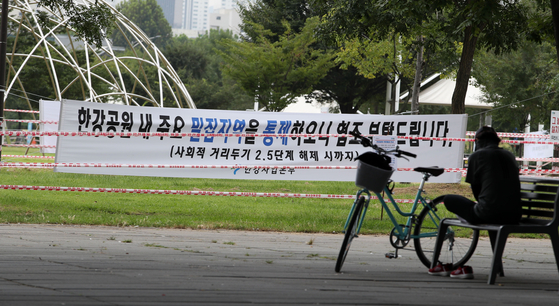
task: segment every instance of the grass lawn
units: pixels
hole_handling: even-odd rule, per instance
[[[56,191],[12,190],[1,189],[0,194],[0,223],[35,223],[162,227],[178,228],[260,230],[295,232],[317,232],[332,233],[341,231],[352,203],[349,199],[277,198],[222,196],[135,194]],[[56,173],[48,169],[0,168],[0,181],[2,185],[82,187],[171,190],[191,190],[237,192],[300,193],[313,194],[355,194],[358,189],[352,182],[286,181],[204,179],[152,177],[142,177]],[[393,226],[386,215],[381,220],[381,211],[379,202],[373,202],[369,210],[362,234],[388,234]],[[426,189],[430,198],[449,193],[471,195],[468,184],[427,184]],[[414,199],[418,184],[396,184],[395,198]],[[54,162],[51,160],[43,160],[3,157],[2,162]],[[5,148],[3,155],[23,155],[25,148]],[[403,204],[406,208],[412,204]]]

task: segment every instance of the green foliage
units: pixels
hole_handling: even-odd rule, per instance
[[[358,73],[357,69],[352,66],[341,68],[338,62],[318,83],[313,86],[313,92],[305,96],[308,100],[315,99],[321,103],[331,103],[336,102],[339,106],[339,110],[343,113],[355,113],[360,110],[372,107],[378,114],[380,101],[384,101],[384,95],[386,88],[386,76],[380,76],[371,80]],[[277,42],[280,38],[276,34],[286,32],[285,24],[289,24],[292,33],[300,33],[309,17],[321,17],[324,13],[317,10],[312,0],[292,0],[288,1],[274,0],[257,0],[240,6],[240,15],[244,22],[240,26],[244,34],[243,39],[253,42],[257,41],[259,33],[257,25],[269,31],[265,36],[271,42]],[[319,39],[311,46],[315,49],[320,49],[326,52],[338,52],[339,48],[336,41],[330,42]]]
[[[481,51],[474,64],[473,75],[482,87],[486,101],[494,106],[494,111],[492,111],[494,126],[498,131],[523,131],[525,126],[528,122],[528,115],[531,114],[531,125],[533,130],[537,130],[538,123],[544,123],[545,129],[549,127],[550,114],[551,110],[559,109],[559,69],[557,64],[556,51],[552,43],[544,42],[539,44],[527,41],[516,51],[500,55],[490,51]]]
[[[121,79],[128,94],[139,106],[155,106],[150,99],[157,100],[160,95],[160,89],[157,68],[153,65],[149,65],[142,63],[145,61],[151,61],[153,57],[144,50],[127,50],[122,52],[120,61],[122,67],[124,66],[128,69],[123,69],[117,70],[113,62],[107,62],[108,71],[104,71],[103,67],[97,67],[97,70],[112,74],[108,79]],[[163,103],[168,107],[177,107],[181,101],[175,100],[169,91],[169,87],[163,87],[164,92],[164,98]]]
[[[171,26],[165,17],[162,9],[159,5],[156,0],[127,0],[122,2],[121,2],[116,6],[117,10],[125,16],[136,25],[159,47],[164,47],[172,36],[172,30]],[[126,29],[120,28],[112,34],[113,44],[117,46],[124,46],[131,47],[136,41],[128,41],[127,37],[130,37],[129,33]]]
[[[105,37],[105,33],[111,31],[114,17],[109,7],[98,3],[88,6],[65,0],[40,0],[40,5],[44,6],[52,11],[63,11],[65,15],[68,19],[67,23],[76,31],[75,35],[84,40],[98,47],[102,47],[102,42]],[[39,24],[44,27],[49,26],[48,16],[46,12],[42,11],[38,11]]]
[[[258,0],[253,2],[239,3],[239,13],[243,21],[239,28],[244,34],[243,38],[248,41],[256,41],[257,37],[261,34],[259,27],[269,30],[270,35],[265,36],[272,42],[275,42],[280,38],[274,34],[286,32],[285,23],[289,24],[292,32],[297,33],[301,32],[305,26],[306,20],[314,15],[308,0],[292,0],[288,1],[282,0]]]
[[[426,47],[437,46],[442,51],[454,53],[456,49],[456,42],[462,42],[462,52],[457,74],[457,84],[452,102],[454,113],[463,113],[465,97],[475,50],[480,47],[494,50],[497,54],[516,49],[528,27],[528,9],[524,1],[476,0],[463,1],[443,0],[430,1],[396,0],[380,0],[358,1],[336,0],[332,1],[316,0],[317,6],[324,14],[321,32],[324,37],[331,40],[366,37],[374,32],[376,42],[385,40],[394,35],[411,38],[421,35],[425,37]]]
[[[405,77],[412,78],[415,72],[415,64],[413,61],[413,50],[406,48],[401,39],[385,40],[351,38],[346,40],[340,41],[341,48],[337,55],[336,62],[341,64],[341,69],[346,69],[350,66],[356,67],[360,74],[369,79],[373,79],[380,75],[385,75],[398,74],[401,78]]]
[[[385,98],[386,86],[386,78],[381,78],[369,79],[360,75],[355,67],[350,66],[345,69],[341,69],[338,65],[330,70],[326,76],[318,84],[314,86],[316,90],[305,97],[316,99],[318,102],[325,103],[337,102],[341,113],[355,113],[360,110],[364,113],[368,113],[369,109],[373,113],[377,114],[382,112]]]
[[[89,96],[89,89],[82,83],[77,69],[84,70],[88,67],[84,50],[76,50],[69,55],[65,53],[64,48],[60,46],[55,45],[50,48],[55,48],[58,52],[51,52],[52,64],[40,57],[32,56],[28,59],[22,56],[10,56],[10,68],[5,76],[8,83],[12,81],[18,71],[17,79],[10,91],[10,95],[6,99],[5,104],[6,108],[19,109],[38,110],[38,100],[43,99],[50,99],[54,100],[69,99],[86,100]],[[7,43],[9,52],[16,54],[30,54],[37,43],[37,38],[33,32],[28,30],[33,26],[14,28],[18,25],[11,23],[8,24],[10,34]],[[108,78],[109,72],[96,66],[98,59],[90,52],[89,57],[91,70],[93,74]],[[100,94],[111,91],[110,87],[98,78],[92,78],[93,90]],[[8,119],[37,119],[34,114],[9,112],[5,114]],[[63,64],[62,56],[71,57],[78,67]],[[59,93],[53,85],[53,67],[59,80]],[[34,55],[42,54],[40,50],[34,50]],[[17,31],[17,45],[15,41],[16,35],[11,35]],[[24,17],[28,20],[32,20],[29,15]],[[19,123],[14,126],[23,127]],[[11,127],[15,125],[10,122]],[[26,64],[22,67],[26,59]]]
[[[222,47],[219,42],[225,39],[235,39],[231,31],[211,30],[209,34],[200,36],[194,39],[190,39],[183,35],[173,38],[164,50],[165,56],[183,81],[197,107],[203,109],[216,109],[241,110],[252,109],[254,98],[248,95],[231,79],[224,79],[221,72],[221,67],[224,63],[219,51]]]
[[[225,75],[236,81],[246,93],[255,96],[260,105],[269,111],[279,111],[283,109],[301,95],[311,93],[315,84],[326,75],[329,69],[333,67],[332,56],[329,52],[314,49],[310,46],[315,42],[313,32],[318,23],[318,18],[309,18],[301,33],[294,33],[287,22],[283,23],[287,30],[279,36],[279,41],[273,42],[266,38],[274,34],[257,24],[252,26],[260,32],[255,42],[242,42],[231,40],[222,40],[222,44],[227,50],[220,53],[227,63],[223,69]]]

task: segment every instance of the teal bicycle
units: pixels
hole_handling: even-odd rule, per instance
[[[336,262],[335,271],[340,272],[353,239],[358,237],[372,196],[371,191],[375,194],[394,226],[389,236],[390,243],[396,250],[392,253],[386,253],[386,258],[398,258],[398,250],[405,248],[412,241],[417,256],[426,267],[430,268],[440,221],[449,215],[442,215],[446,210],[439,211],[437,207],[442,201],[442,196],[431,200],[427,197],[424,188],[425,184],[431,176],[439,176],[444,172],[444,168],[432,167],[418,167],[413,170],[423,175],[414,201],[409,211],[405,212],[394,199],[390,187],[390,177],[393,171],[385,168],[391,156],[398,158],[415,157],[417,155],[397,149],[385,150],[373,144],[371,140],[355,132],[349,133],[358,139],[364,147],[373,147],[374,152],[368,152],[358,156],[358,167],[356,181],[356,186],[363,188],[358,191],[344,227],[344,239]],[[439,259],[446,263],[453,263],[454,269],[464,264],[469,260],[476,248],[480,232],[476,230],[449,227]],[[381,193],[383,191],[398,214],[407,218],[405,223],[400,225]],[[381,164],[385,169],[372,165],[371,163]]]

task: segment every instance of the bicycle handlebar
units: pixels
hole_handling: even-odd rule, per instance
[[[373,144],[370,138],[362,136],[362,134],[358,132],[354,131],[350,131],[349,134],[360,140],[362,145],[365,147],[371,147],[375,150],[383,154],[392,154],[397,157],[402,157],[402,155],[414,158],[418,157],[417,156],[417,155],[406,151],[400,150],[399,150],[397,146],[396,149],[392,150],[386,150],[378,146]]]

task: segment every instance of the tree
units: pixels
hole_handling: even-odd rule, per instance
[[[165,17],[162,9],[159,5],[156,0],[128,0],[120,3],[116,6],[117,10],[125,16],[145,32],[145,33],[159,48],[164,47],[172,36],[172,29],[169,23]],[[113,45],[123,46],[134,45],[134,41],[128,42],[126,41],[129,36],[127,30],[120,28],[112,33]]]
[[[379,99],[375,99],[375,95],[382,95],[383,99],[386,86],[386,76],[380,76],[373,80],[365,78],[353,66],[341,67],[343,62],[337,62],[319,82],[313,86],[314,91],[306,96],[307,100],[314,99],[322,103],[338,103],[341,113],[355,113],[365,105],[372,104],[375,113],[379,113]],[[304,26],[307,19],[314,16],[320,16],[321,12],[316,10],[312,4],[313,0],[292,0],[288,1],[276,0],[258,0],[240,6],[240,15],[243,21],[240,27],[244,34],[243,38],[247,41],[257,41],[259,32],[255,30],[255,24],[269,31],[270,35],[263,34],[272,42],[278,41],[279,36],[270,34],[281,33],[286,30],[285,24],[289,24],[292,33],[300,33]],[[313,45],[313,49],[320,49],[326,52],[337,52],[339,46],[334,42],[326,42],[318,39]]]
[[[369,35],[364,37],[345,39],[339,39],[337,43],[340,47],[337,56],[336,61],[342,69],[347,69],[352,66],[356,68],[358,73],[368,79],[376,79],[380,77],[387,79],[391,84],[392,92],[389,94],[397,99],[391,99],[391,113],[395,108],[395,104],[401,92],[396,92],[396,82],[401,82],[403,78],[413,79],[416,66],[413,62],[414,49],[407,44],[403,43],[404,38],[394,36],[389,40],[377,40],[374,35]],[[422,65],[419,66],[418,72],[422,71]],[[413,106],[413,110],[417,111]]]
[[[280,111],[295,100],[298,96],[311,93],[314,85],[322,78],[333,65],[332,60],[332,55],[319,50],[315,50],[310,46],[316,41],[312,34],[318,22],[318,18],[309,18],[301,33],[293,33],[289,25],[285,22],[284,26],[287,30],[279,36],[279,41],[271,42],[266,36],[274,36],[269,30],[265,30],[260,26],[254,23],[253,28],[260,32],[255,42],[244,42],[229,40],[222,41],[227,50],[221,53],[227,64],[222,68],[225,75],[233,79],[249,94],[253,95],[266,110],[273,111]]]
[[[210,33],[191,39],[183,35],[173,38],[164,50],[165,56],[181,78],[188,90],[190,95],[195,102],[198,108],[207,109],[228,109],[245,110],[253,107],[254,98],[246,93],[232,80],[227,78],[223,78],[221,71],[221,66],[225,64],[223,59],[218,53],[224,49],[219,42],[226,39],[236,39],[233,35],[231,31],[210,30]]]
[[[76,31],[76,36],[98,47],[102,47],[102,42],[107,32],[110,32],[114,18],[110,8],[97,2],[91,5],[85,5],[74,1],[60,0],[39,0],[40,5],[47,8],[52,11],[64,11],[64,15],[68,17],[68,25]],[[47,11],[38,11],[39,22],[41,26],[45,26],[49,23]]]
[[[497,54],[517,48],[519,41],[528,28],[525,1],[507,0],[466,0],[462,1],[446,0],[427,1],[401,0],[371,0],[367,1],[343,0],[317,0],[318,7],[326,13],[324,20],[322,32],[328,36],[332,33],[349,37],[361,37],[373,32],[381,38],[385,38],[396,33],[406,37],[412,37],[418,34],[426,35],[426,44],[432,43],[442,45],[450,52],[454,52],[456,42],[461,42],[461,54],[456,79],[457,84],[452,99],[452,113],[464,113],[466,92],[471,73],[471,69],[476,48],[481,47],[494,50]]]
[[[76,73],[77,67],[65,65],[62,56],[64,49],[60,46],[52,46],[58,50],[50,54],[53,59],[53,67],[45,60],[39,57],[31,57],[22,68],[25,58],[20,56],[11,57],[9,69],[6,74],[6,78],[9,82],[14,79],[14,74],[21,69],[13,86],[10,90],[11,94],[6,97],[5,108],[18,109],[38,110],[38,103],[38,99],[48,99],[55,100],[66,99],[85,100],[89,97],[87,92]],[[37,36],[29,29],[33,27],[19,27],[16,23],[8,22],[9,33],[17,33],[17,35],[9,35],[7,43],[14,54],[30,54],[37,42]],[[87,66],[85,50],[75,50],[72,57],[81,69],[91,67],[91,73],[109,79],[109,74],[105,69],[95,66],[97,59],[90,53],[89,58],[91,65]],[[112,91],[109,85],[97,78],[92,79],[93,90],[99,94]],[[33,113],[11,113],[6,113],[6,118],[15,119],[37,119]],[[53,68],[56,72],[60,84],[66,84],[61,90],[61,96],[57,95],[53,86],[52,75]],[[32,20],[31,16],[25,16],[28,20]],[[17,37],[17,45],[15,42]]]
[[[261,33],[259,26],[269,31],[274,34],[267,37],[272,41],[279,39],[273,36],[277,33],[283,33],[285,30],[284,21],[288,23],[293,33],[299,33],[304,27],[307,19],[314,16],[312,9],[307,0],[292,0],[288,1],[282,0],[258,0],[253,2],[239,3],[239,13],[244,22],[239,27],[244,34],[243,39],[251,41],[255,41]]]
[[[492,112],[494,127],[502,131],[522,131],[526,125],[532,123],[532,127],[536,130],[538,122],[548,125],[551,110],[559,108],[559,94],[557,90],[559,86],[559,67],[554,64],[557,60],[553,45],[546,41],[539,44],[534,42],[526,41],[518,50],[505,54],[498,55],[490,51],[481,51],[474,62],[472,73],[484,92],[485,101],[492,104],[494,108]],[[530,114],[531,122],[527,121]]]

